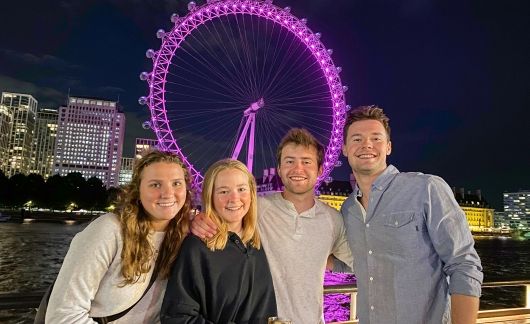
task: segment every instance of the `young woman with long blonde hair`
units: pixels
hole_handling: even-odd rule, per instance
[[[236,160],[225,159],[214,163],[205,174],[202,193],[203,210],[206,216],[218,225],[219,231],[214,237],[204,242],[192,234],[185,239],[169,280],[161,312],[161,323],[267,323],[267,318],[276,315],[276,304],[272,280],[266,256],[261,244],[257,224],[257,201],[255,180],[244,164]]]

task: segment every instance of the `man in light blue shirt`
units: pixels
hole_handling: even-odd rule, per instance
[[[386,164],[386,158],[391,152],[389,119],[379,107],[365,106],[351,111],[348,115],[344,129],[343,153],[348,159],[357,183],[352,194],[341,207],[349,244],[352,250],[358,287],[357,312],[361,324],[395,323],[399,324],[450,323],[475,323],[478,310],[483,275],[480,260],[474,248],[474,243],[464,213],[457,203],[449,186],[439,177],[417,173],[400,173],[394,166]]]

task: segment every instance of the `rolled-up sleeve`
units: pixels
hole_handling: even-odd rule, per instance
[[[425,192],[427,196],[425,200],[425,212],[427,225],[433,246],[444,264],[443,269],[445,274],[450,277],[449,284],[449,293],[480,297],[483,278],[482,268],[480,259],[474,247],[474,241],[468,226],[466,217],[464,212],[458,204],[450,188],[444,180],[438,177],[430,177]]]

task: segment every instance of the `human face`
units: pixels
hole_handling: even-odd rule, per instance
[[[355,176],[376,176],[383,172],[387,166],[386,162],[386,158],[391,152],[391,143],[382,123],[376,120],[362,120],[354,122],[348,127],[346,141],[343,146],[343,153],[348,159],[350,165]]]
[[[318,167],[317,153],[317,149],[312,146],[307,147],[291,143],[284,146],[281,152],[280,164],[278,168],[278,173],[285,187],[284,193],[288,195],[303,195],[308,194],[312,195],[318,178],[322,172],[322,167]]]
[[[214,209],[219,216],[226,221],[229,230],[236,233],[241,231],[243,219],[248,212],[250,207],[251,199],[249,180],[247,176],[243,171],[232,168],[219,171],[214,182],[213,205]]]
[[[180,165],[175,163],[161,162],[155,162],[145,167],[141,173],[140,188],[140,200],[142,205],[148,216],[155,231],[164,231],[171,219],[175,217],[185,203],[186,197],[186,184],[183,170]]]

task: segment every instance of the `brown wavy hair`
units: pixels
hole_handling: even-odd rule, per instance
[[[182,242],[189,231],[189,221],[192,205],[191,177],[188,170],[180,158],[174,153],[157,150],[149,150],[135,161],[131,183],[122,188],[117,200],[117,212],[121,225],[123,240],[123,248],[121,253],[122,263],[121,273],[124,278],[123,285],[136,283],[142,276],[150,271],[152,260],[156,257],[154,249],[149,239],[153,229],[148,216],[140,202],[140,184],[142,180],[142,172],[147,166],[158,162],[173,163],[181,167],[184,173],[186,185],[186,199],[183,206],[174,218],[170,220],[162,243],[159,252],[156,263],[159,278],[168,278],[171,267],[176,258]]]
[[[205,174],[202,190],[202,199],[205,216],[213,221],[218,226],[218,232],[211,238],[206,240],[207,247],[212,251],[225,249],[228,239],[228,226],[225,220],[215,211],[213,201],[214,197],[215,181],[220,172],[227,169],[234,169],[242,171],[248,177],[248,183],[251,196],[250,206],[247,213],[243,218],[241,239],[245,245],[250,242],[251,245],[257,249],[260,249],[260,237],[257,228],[257,204],[256,183],[254,177],[243,163],[237,160],[229,159],[223,159],[212,164]]]

